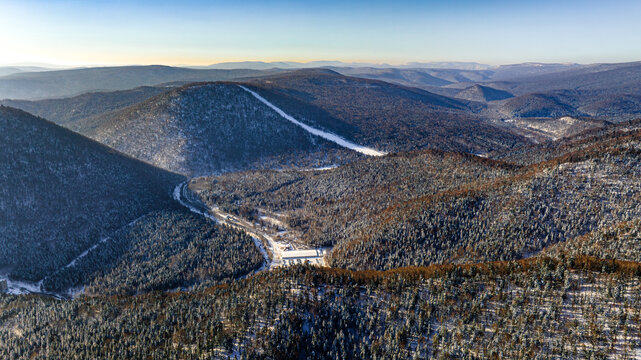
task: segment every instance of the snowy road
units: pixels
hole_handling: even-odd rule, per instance
[[[325,265],[324,256],[328,249],[324,248],[319,249],[295,250],[289,250],[289,244],[275,241],[274,238],[249,221],[224,212],[217,208],[208,208],[197,199],[193,199],[187,188],[187,183],[183,182],[176,187],[174,191],[174,199],[193,212],[206,217],[218,223],[222,223],[243,231],[252,237],[257,247],[265,259],[265,264],[259,271],[264,270],[268,270],[272,268],[300,263],[308,262],[319,265]]]
[[[386,153],[367,147],[356,144],[345,139],[337,135],[311,127],[297,120],[255,92],[241,85],[238,86],[246,91],[275,111],[284,118],[301,127],[308,132],[314,135],[318,136],[335,143],[341,146],[361,153],[370,156],[384,156]]]
[[[187,182],[183,182],[174,189],[173,198],[192,212],[205,217],[217,223],[221,223],[244,231],[252,237],[256,246],[263,256],[265,260],[265,265],[259,270],[269,269],[272,265],[272,261],[261,240],[262,236],[256,233],[251,224],[244,224],[237,220],[231,221],[228,219],[235,219],[229,214],[227,214],[217,209],[211,209],[211,212],[202,204],[199,201],[192,199],[187,190]]]
[[[183,182],[178,185],[174,188],[173,196],[174,200],[178,201],[181,205],[187,208],[192,212],[198,214],[207,218],[215,222],[219,222],[215,217],[208,213],[208,211],[206,207],[194,201],[188,196],[186,196],[185,189],[188,182]]]

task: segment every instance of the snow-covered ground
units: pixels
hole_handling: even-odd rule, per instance
[[[386,153],[367,147],[356,144],[345,139],[337,135],[311,127],[297,120],[255,92],[241,85],[238,86],[251,94],[260,101],[262,102],[275,111],[284,118],[293,123],[301,127],[308,132],[312,134],[333,142],[343,147],[371,156],[384,156]]]
[[[14,281],[9,279],[6,273],[2,273],[0,276],[0,281],[6,280],[8,288],[6,292],[8,294],[16,295],[29,294],[42,294],[51,296],[58,299],[64,299],[68,297],[72,297],[74,295],[70,293],[59,294],[57,293],[52,293],[46,292],[41,289],[43,281],[35,282]]]
[[[338,167],[340,165],[328,165],[330,166],[325,166],[321,167],[306,169],[299,169],[302,171],[325,171],[334,169]]]
[[[324,257],[327,249],[319,248],[318,249],[304,250],[292,250],[284,251],[280,253],[281,259],[284,266],[303,263],[308,262],[312,264],[319,265],[325,265]]]
[[[10,280],[6,274],[0,274],[0,280],[6,280],[8,288],[7,291],[8,294],[22,294],[37,293],[41,293],[41,289],[42,281],[35,283],[18,281],[14,281]]]

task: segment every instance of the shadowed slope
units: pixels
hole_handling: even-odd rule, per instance
[[[166,172],[120,154],[104,146],[51,123],[16,109],[0,107],[0,221],[0,267],[14,267],[12,274],[17,278],[39,280],[50,271],[68,263],[76,256],[112,231],[125,225],[148,212],[166,207],[173,203],[170,193],[174,185],[182,180],[180,176]]]

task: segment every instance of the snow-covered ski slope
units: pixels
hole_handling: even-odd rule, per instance
[[[255,92],[241,85],[238,86],[253,95],[257,99],[262,102],[275,111],[284,118],[293,123],[301,127],[308,132],[314,135],[318,136],[335,143],[341,146],[361,153],[370,156],[383,156],[387,153],[353,143],[337,135],[311,127],[297,120]]]

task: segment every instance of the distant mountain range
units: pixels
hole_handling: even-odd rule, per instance
[[[562,90],[575,90],[579,91],[592,90],[598,90],[608,93],[616,92],[620,93],[639,94],[641,79],[641,62],[631,62],[629,63],[603,64],[584,65],[547,73],[530,74],[518,72],[507,79],[493,79],[499,81],[492,81],[487,84],[493,87],[511,92],[516,95],[523,95],[529,93]]]
[[[183,84],[188,82],[229,80],[271,74],[279,71],[235,70],[220,70],[214,69],[202,70],[163,66],[128,66],[124,67],[113,67],[85,68],[38,72],[22,72],[0,77],[0,99],[29,99],[27,100],[75,96],[86,92],[124,90],[142,86],[147,86],[178,82]]]
[[[4,67],[0,67],[0,77],[17,73],[26,72],[40,72],[45,71],[56,70],[53,68],[34,66],[6,66]]]
[[[306,132],[281,116],[233,83],[199,83],[180,87],[141,87],[129,90],[89,93],[69,98],[34,101],[6,100],[0,103],[21,108],[46,118],[134,157],[168,170],[190,175],[206,175],[223,171],[270,167],[319,166],[344,163],[360,155]],[[332,133],[362,145],[385,151],[418,149],[423,147],[481,153],[524,144],[527,140],[504,127],[497,127],[481,119],[476,113],[484,107],[480,104],[434,94],[423,90],[372,80],[344,76],[327,69],[309,69],[247,80],[244,83],[303,123]]]
[[[192,68],[221,69],[250,69],[261,70],[277,68],[284,69],[297,69],[327,67],[358,67],[381,68],[440,68],[470,70],[483,70],[491,68],[493,66],[472,62],[412,62],[402,65],[379,64],[358,62],[324,61],[298,62],[273,62],[251,61],[244,61],[242,62],[226,62],[218,63],[206,66],[192,66]]]
[[[608,123],[625,121],[641,116],[641,97],[638,93],[641,70],[640,63],[584,65],[527,63],[484,70],[371,68],[367,67],[340,67],[294,70],[200,70],[157,66],[83,69],[16,74],[0,78],[0,89],[17,81],[24,85],[23,90],[36,87],[57,94],[91,88],[126,87],[143,83],[162,84],[112,91],[90,91],[76,96],[42,100],[0,100],[0,104],[16,107],[48,119],[138,158],[169,170],[192,175],[262,167],[342,163],[358,156],[314,136],[295,136],[289,139],[279,132],[286,128],[295,133],[302,131],[256,99],[247,96],[231,83],[178,87],[195,79],[231,79],[250,88],[305,124],[333,133],[359,144],[387,152],[426,148],[477,153],[486,153],[529,143],[528,136],[539,141],[573,134],[579,131]],[[161,137],[157,131],[159,125],[170,126]],[[244,119],[231,123],[222,119]],[[498,82],[493,78],[510,78]],[[330,149],[327,156],[320,155]]]
[[[292,63],[288,62],[272,63],[250,62],[227,63],[204,67],[191,68],[162,66],[158,65],[144,66],[95,67],[58,70],[44,68],[26,67],[0,68],[0,99],[18,99],[29,100],[75,96],[87,92],[125,90],[141,86],[155,86],[163,84],[182,84],[201,81],[239,80],[244,78],[266,76],[294,69],[323,67],[332,69],[342,74],[387,81],[403,85],[423,88],[444,86],[462,82],[467,83],[471,82],[507,80],[518,77],[544,74],[582,67],[574,64],[544,64],[532,63],[492,67],[477,64],[459,63],[414,63],[402,66],[395,66],[329,61],[307,63]]]

